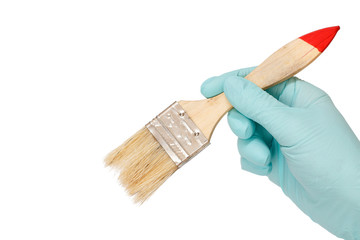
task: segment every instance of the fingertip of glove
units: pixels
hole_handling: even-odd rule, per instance
[[[268,146],[264,143],[262,139],[258,138],[257,136],[253,136],[253,137],[249,139],[243,140],[239,138],[237,143],[238,147],[238,149],[241,155],[253,163],[253,164],[261,167],[266,166],[270,163],[271,159],[271,155]]]
[[[203,82],[200,88],[200,91],[203,96],[207,98],[209,94],[208,95],[207,86],[206,88],[207,84],[206,81],[208,80],[204,81],[206,82]]]
[[[219,76],[215,76],[205,80],[201,86],[200,90],[203,96],[207,97],[208,98],[213,97],[223,92],[224,86],[224,81],[228,79],[237,79],[242,78],[249,74],[255,67],[248,67],[250,68],[246,68],[237,70],[223,74]]]
[[[228,116],[228,123],[231,129],[236,136],[242,139],[248,139],[254,134],[255,128],[255,124],[249,119],[244,116],[235,109],[233,109],[229,111]]]
[[[223,84],[224,78],[221,76],[217,76],[219,77],[213,77],[209,78],[203,82],[200,88],[200,91],[203,96],[207,98],[209,98],[217,95],[223,92]]]

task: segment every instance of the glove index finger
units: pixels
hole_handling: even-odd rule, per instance
[[[251,137],[254,134],[255,130],[255,123],[251,120],[247,118],[236,110],[235,108],[234,108],[229,111],[228,115],[228,123],[231,129],[235,135],[242,139],[247,139]]]
[[[226,77],[222,76],[218,76],[216,77],[212,77],[206,80],[201,86],[201,93],[204,97],[209,98],[213,97],[223,92],[223,87]]]
[[[201,86],[201,92],[204,97],[209,98],[213,97],[223,92],[223,87],[225,79],[232,76],[237,76],[244,77],[248,75],[249,73],[255,69],[255,67],[248,67],[250,68],[245,68],[225,73],[219,76],[212,77],[205,80]]]

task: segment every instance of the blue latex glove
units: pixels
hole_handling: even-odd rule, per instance
[[[205,80],[201,88],[202,94],[206,97],[212,97],[224,91],[227,98],[234,107],[228,114],[228,122],[232,131],[238,136],[238,149],[241,155],[241,164],[243,169],[259,175],[266,175],[273,182],[282,188],[283,192],[306,214],[313,220],[335,235],[347,239],[360,239],[360,143],[356,136],[336,108],[330,98],[325,92],[314,86],[295,77],[264,91],[251,82],[243,78],[254,68],[249,68],[235,71]]]

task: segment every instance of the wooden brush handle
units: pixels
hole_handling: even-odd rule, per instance
[[[317,48],[298,38],[284,46],[274,53],[269,57],[249,74],[245,78],[263,89],[266,89],[275,85],[293,76],[304,68],[317,58],[321,53]],[[233,108],[232,106],[226,98],[224,92],[212,98],[196,101],[179,101],[180,104],[208,139],[210,139],[213,131],[219,121],[226,112]]]
[[[296,39],[283,47],[274,53],[269,57],[249,74],[245,78],[265,90],[271,87],[284,81],[293,76],[307,66],[319,56],[322,53],[318,51],[311,51],[315,49],[310,45],[300,39]],[[214,101],[218,104],[226,106],[223,113],[225,113],[231,109],[232,109],[232,106],[226,98],[224,92],[214,97]],[[307,56],[303,57],[302,56],[304,52],[308,52]]]

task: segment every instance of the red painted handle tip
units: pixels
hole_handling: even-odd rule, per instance
[[[333,39],[340,28],[339,26],[333,26],[335,27],[330,27],[318,30],[307,34],[300,37],[300,39],[301,39],[310,44],[316,48],[321,52],[323,52],[328,46]]]

